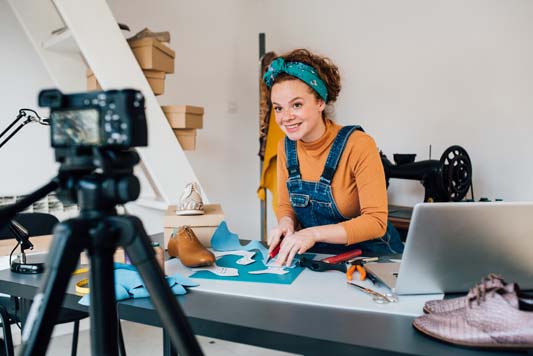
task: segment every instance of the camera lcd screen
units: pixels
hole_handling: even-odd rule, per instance
[[[53,146],[83,146],[100,145],[100,135],[99,112],[95,109],[83,109],[81,110],[60,110],[51,112],[52,142]]]

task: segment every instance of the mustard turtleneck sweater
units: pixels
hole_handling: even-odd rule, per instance
[[[351,134],[346,144],[331,184],[333,197],[340,213],[349,219],[340,223],[347,233],[347,244],[352,244],[375,238],[381,237],[385,234],[387,222],[387,195],[384,171],[376,144],[372,137],[361,131],[356,131]],[[318,182],[331,147],[336,136],[342,126],[335,123],[330,120],[326,120],[326,130],[321,138],[313,142],[297,141],[297,152],[301,176],[304,181]],[[285,216],[289,216],[297,223],[296,217],[290,203],[286,182],[288,177],[284,144],[284,140],[280,140],[278,147],[277,172],[278,176],[278,205],[277,216],[278,220]]]

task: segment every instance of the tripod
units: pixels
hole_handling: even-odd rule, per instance
[[[140,192],[139,180],[133,175],[133,166],[139,162],[138,154],[134,150],[122,151],[110,149],[95,149],[89,156],[72,156],[65,160],[58,176],[51,182],[22,201],[4,210],[0,220],[8,220],[16,209],[21,209],[59,187],[58,195],[61,200],[77,201],[80,207],[80,216],[58,224],[54,230],[54,238],[49,253],[44,280],[34,299],[23,331],[21,355],[45,355],[55,321],[61,306],[69,280],[76,267],[81,252],[86,249],[90,256],[90,295],[91,341],[93,355],[118,355],[118,334],[113,265],[113,254],[118,246],[122,246],[139,272],[162,322],[178,352],[184,355],[204,355],[183,312],[165,280],[164,275],[156,260],[154,251],[140,219],[134,216],[117,216],[116,205],[135,200]],[[95,170],[95,162],[100,171]]]

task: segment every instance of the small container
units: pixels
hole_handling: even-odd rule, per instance
[[[164,272],[164,262],[165,264],[164,255],[164,251],[163,249],[158,242],[152,242],[152,246],[156,255],[156,259],[160,266],[163,272]]]

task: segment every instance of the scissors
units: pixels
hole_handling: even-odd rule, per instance
[[[372,295],[373,299],[373,301],[379,304],[395,303],[399,301],[397,295],[391,293],[387,293],[383,294],[366,287],[360,285],[349,280],[346,282],[358,288],[362,291],[370,295]]]

